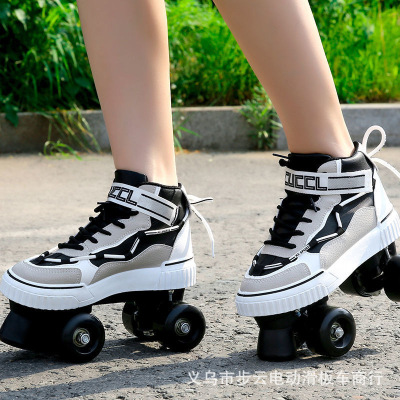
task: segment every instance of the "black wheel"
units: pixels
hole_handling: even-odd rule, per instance
[[[156,340],[156,336],[152,328],[148,327],[144,330],[140,323],[140,318],[137,304],[134,302],[127,302],[124,306],[122,313],[122,319],[124,326],[128,332],[135,336],[139,339],[145,341],[152,341]],[[149,316],[146,317],[149,319]]]
[[[351,295],[355,295],[365,297],[369,297],[373,295],[365,292],[364,288],[360,283],[360,277],[359,270],[356,270],[339,286],[342,291],[347,294]]]
[[[389,299],[396,302],[400,302],[400,284],[399,286],[400,278],[400,256],[392,256],[386,265],[384,272],[384,289],[385,293]]]
[[[360,266],[340,285],[340,288],[345,294],[356,295],[367,297],[378,295],[384,287],[384,275],[383,271],[385,270],[390,257],[396,254],[396,250],[395,243],[391,243],[387,248],[382,250],[373,256],[371,257]]]
[[[61,355],[65,360],[78,363],[87,362],[95,358],[99,354],[103,347],[105,339],[105,334],[103,325],[96,317],[90,314],[79,314],[72,317],[66,324],[62,331],[61,338]]]
[[[308,337],[306,341],[308,348],[315,353],[331,357],[339,357],[347,353],[353,345],[356,334],[356,328],[354,319],[350,312],[342,308],[337,308],[329,306],[322,306],[310,313],[310,319],[311,329]]]
[[[201,311],[195,307],[187,304],[182,303],[174,305],[172,309],[167,313],[163,324],[158,326],[160,333],[160,342],[166,347],[174,351],[186,352],[192,349],[198,345],[204,336],[206,324],[204,317]]]

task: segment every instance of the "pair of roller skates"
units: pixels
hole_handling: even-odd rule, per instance
[[[0,331],[0,340],[17,347],[41,351],[50,349],[60,353],[67,359],[79,362],[91,360],[100,352],[104,342],[104,330],[100,322],[90,314],[92,305],[110,302],[124,302],[123,321],[128,331],[142,339],[156,339],[172,350],[187,351],[198,345],[206,331],[202,312],[182,302],[184,289],[195,283],[195,268],[190,237],[189,216],[193,210],[204,223],[213,242],[211,230],[193,204],[208,200],[188,197],[182,186],[170,187],[148,182],[145,176],[130,171],[116,171],[116,176],[107,200],[95,210],[100,213],[66,243],[60,243],[56,248],[17,264],[4,274],[0,289],[10,300],[11,310]],[[260,329],[258,344],[258,357],[268,360],[287,360],[295,357],[298,348],[305,343],[313,352],[334,357],[343,355],[351,348],[355,337],[355,323],[349,311],[327,306],[327,296],[339,286],[347,293],[371,296],[383,289],[392,300],[399,300],[400,263],[395,255],[394,241],[400,236],[400,221],[381,184],[374,162],[380,162],[400,176],[393,168],[381,160],[372,157],[384,144],[385,133],[381,127],[373,126],[367,130],[362,144],[356,143],[354,152],[350,157],[336,158],[322,154],[290,154],[279,161],[285,168],[285,197],[279,206],[269,237],[256,255],[244,278],[236,299],[238,314],[255,317]],[[376,129],[382,133],[382,142],[373,152],[367,153],[366,145],[369,134]]]

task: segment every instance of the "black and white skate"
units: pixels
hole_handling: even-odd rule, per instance
[[[356,143],[353,155],[346,158],[336,158],[322,154],[289,154],[287,160],[281,160],[280,164],[286,167],[285,178],[285,188],[286,196],[278,207],[279,212],[274,219],[275,225],[270,231],[270,235],[254,258],[252,264],[246,273],[236,299],[238,314],[250,316],[261,316],[278,314],[298,309],[321,299],[333,291],[362,263],[388,246],[400,236],[400,223],[398,215],[386,194],[373,161],[378,160],[366,154],[366,140],[371,132],[371,128],[366,133],[363,144]]]
[[[394,241],[400,237],[400,219],[388,198],[379,177],[375,162],[383,164],[400,178],[400,174],[386,162],[373,156],[384,145],[386,134],[380,126],[372,126],[366,131],[362,144],[355,143],[355,150],[350,157],[336,158],[323,154],[291,154],[280,161],[280,165],[285,167],[285,197],[279,206],[270,235],[256,255],[243,280],[236,297],[237,310],[240,315],[254,316],[260,328],[258,343],[258,356],[269,361],[295,358],[297,349],[305,342],[310,350],[319,354],[335,357],[345,354],[352,347],[355,337],[355,322],[348,310],[327,306],[328,295],[340,286],[347,293],[370,296],[384,289],[389,298],[400,301],[400,290],[397,283],[400,279],[400,257],[394,257],[395,251]],[[367,153],[367,139],[374,129],[382,133],[381,143],[374,151]]]
[[[77,359],[86,360],[80,349],[90,346],[81,340],[89,340],[90,332],[98,338],[99,328],[93,320],[94,316],[88,315],[81,322],[76,315],[89,312],[92,305],[100,303],[131,300],[136,302],[131,316],[138,315],[138,307],[154,313],[165,306],[169,310],[162,313],[165,319],[173,307],[182,301],[184,288],[194,285],[196,278],[196,267],[193,254],[189,221],[192,211],[196,213],[205,225],[213,244],[212,232],[206,222],[193,204],[213,199],[200,199],[187,195],[182,186],[167,186],[147,181],[147,176],[130,171],[117,170],[107,200],[100,203],[95,210],[99,215],[89,218],[89,223],[67,241],[48,251],[20,262],[4,273],[0,286],[0,290],[10,300],[12,312],[0,332],[1,340],[23,348],[32,348],[32,344],[26,344],[26,338],[34,332],[38,320],[60,320],[57,330],[65,330],[68,320],[76,318],[80,321],[70,322],[75,328],[69,333],[63,333],[70,339],[70,346],[79,352]],[[190,329],[190,317],[194,318],[197,325],[204,325],[204,318],[187,306],[182,314],[191,314],[185,318],[178,317],[180,329]],[[128,322],[125,309],[125,324],[130,331],[151,330],[153,325],[144,321]],[[189,349],[194,342],[196,346],[205,332],[202,326],[203,333],[181,348]],[[11,327],[20,322],[20,333],[13,340]],[[87,359],[93,358],[95,351],[89,349]],[[158,321],[160,327],[167,321]],[[190,337],[189,331],[185,334],[181,337]],[[59,332],[52,336],[60,338]],[[29,321],[24,326],[20,321]],[[169,343],[169,347],[174,347],[174,343]],[[29,314],[35,317],[30,321]],[[176,315],[181,313],[175,310]]]

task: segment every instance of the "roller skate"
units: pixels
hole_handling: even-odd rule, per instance
[[[377,295],[383,288],[389,299],[400,301],[400,257],[396,256],[395,241],[400,235],[400,220],[382,186],[375,163],[383,164],[400,178],[400,174],[386,162],[372,156],[383,147],[386,137],[384,130],[379,126],[372,126],[366,132],[361,144],[356,142],[353,154],[345,158],[336,158],[323,154],[291,154],[287,157],[281,156],[279,164],[285,168],[285,188],[286,196],[279,205],[269,237],[255,256],[250,267],[246,273],[236,297],[237,311],[241,315],[254,317],[260,329],[257,350],[260,359],[275,361],[294,359],[299,348],[305,344],[315,353],[330,357],[337,357],[346,354],[354,343],[356,331],[354,319],[348,310],[327,305],[328,295],[339,287],[346,293],[364,296]],[[383,135],[380,143],[371,153],[366,152],[368,137],[376,129]]]
[[[117,170],[106,202],[98,202],[97,217],[89,217],[89,223],[67,241],[48,251],[20,262],[4,273],[0,286],[0,290],[10,301],[10,311],[0,330],[0,339],[5,343],[19,348],[41,352],[59,353],[63,359],[75,362],[88,362],[99,354],[105,341],[104,325],[91,313],[93,305],[121,302],[125,303],[122,313],[123,324],[128,331],[141,339],[159,340],[165,347],[175,351],[189,351],[200,343],[205,333],[205,320],[201,311],[183,302],[184,289],[195,284],[196,276],[196,267],[193,256],[189,218],[193,211],[204,222],[213,245],[212,233],[206,221],[196,209],[194,204],[213,199],[209,198],[202,199],[187,195],[182,185],[170,186],[149,182],[146,176],[132,171]]]

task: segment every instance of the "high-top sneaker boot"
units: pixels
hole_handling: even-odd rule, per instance
[[[60,353],[64,359],[76,362],[86,362],[97,356],[103,347],[105,336],[103,324],[91,313],[92,305],[124,302],[122,318],[125,328],[140,339],[157,340],[164,346],[176,351],[188,351],[199,344],[205,334],[205,318],[200,310],[182,301],[185,289],[195,283],[196,273],[192,249],[189,217],[192,211],[202,220],[213,244],[211,229],[193,204],[213,199],[187,196],[183,186],[167,186],[147,181],[147,176],[131,171],[117,170],[106,202],[101,202],[95,210],[99,215],[89,218],[90,222],[66,242],[37,256],[29,258],[15,265],[4,274],[0,286],[1,292],[10,299],[10,311],[0,329],[0,340],[14,347],[41,352]]]
[[[20,262],[8,270],[4,275],[0,285],[1,292],[12,301],[31,308],[47,310],[68,310],[87,306],[119,293],[141,291],[158,291],[184,288],[194,285],[196,277],[195,264],[193,256],[189,220],[192,208],[182,186],[166,186],[148,181],[146,176],[132,171],[116,170],[115,178],[106,202],[101,202],[95,211],[99,213],[96,217],[89,217],[90,222],[67,241],[48,251]]]
[[[400,235],[399,217],[388,198],[380,180],[374,162],[380,162],[387,166],[381,159],[369,158],[383,146],[385,134],[381,127],[373,126],[367,131],[362,144],[356,143],[354,151],[350,157],[335,158],[325,154],[292,154],[280,160],[280,165],[286,167],[285,178],[285,188],[286,196],[279,206],[269,237],[254,258],[252,264],[246,273],[236,298],[237,309],[239,314],[247,316],[264,316],[280,314],[299,309],[323,299],[346,280],[359,266],[395,241]],[[382,133],[383,139],[376,150],[367,154],[366,145],[369,134],[376,129]]]

